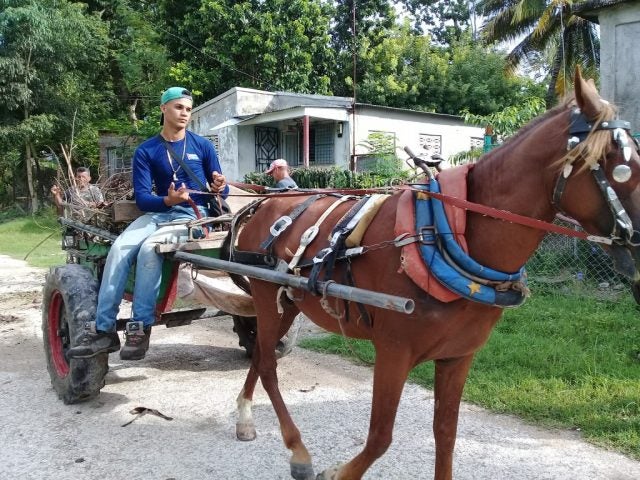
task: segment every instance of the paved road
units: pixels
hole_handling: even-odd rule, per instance
[[[258,387],[255,412],[259,438],[255,442],[242,443],[235,440],[235,398],[242,385],[248,364],[231,333],[231,320],[226,317],[201,321],[190,326],[173,329],[159,327],[153,331],[152,347],[145,361],[121,362],[116,354],[111,356],[107,384],[97,399],[79,405],[65,406],[55,396],[46,373],[40,330],[41,288],[44,272],[0,256],[0,475],[0,479],[127,480],[288,479],[288,452],[282,445],[275,416],[262,389]],[[454,475],[457,480],[509,479],[530,480],[630,480],[640,478],[640,463],[584,443],[577,432],[549,431],[531,427],[511,417],[490,414],[474,406],[462,405]],[[279,371],[283,393],[319,470],[357,454],[366,438],[371,390],[369,368],[296,348],[292,354],[281,361]],[[394,442],[387,454],[372,467],[366,478],[390,480],[431,479],[433,474],[433,440],[430,426],[433,410],[432,392],[410,385],[406,386],[397,421]],[[125,427],[121,426],[133,418],[129,410],[139,406],[156,409],[173,418],[172,422],[149,414]]]

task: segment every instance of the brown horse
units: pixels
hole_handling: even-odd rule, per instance
[[[362,451],[347,463],[329,469],[318,475],[319,479],[360,479],[377,458],[383,455],[391,443],[395,416],[408,373],[420,362],[435,361],[435,410],[433,422],[436,449],[435,479],[452,479],[452,461],[461,395],[474,355],[485,343],[502,312],[501,308],[462,299],[443,304],[420,289],[401,270],[401,250],[393,247],[394,230],[399,194],[394,194],[381,206],[361,242],[370,251],[350,261],[355,287],[415,299],[415,311],[410,315],[366,306],[370,322],[364,321],[360,310],[352,303],[346,316],[342,304],[336,301],[330,304],[343,315],[330,314],[323,306],[320,297],[298,289],[291,292],[293,300],[278,292],[279,285],[251,279],[250,286],[258,317],[258,345],[243,389],[238,398],[239,416],[236,433],[240,440],[252,440],[256,435],[251,411],[252,397],[259,377],[277,414],[285,446],[293,452],[290,460],[291,476],[298,480],[314,478],[311,458],[281,396],[276,373],[275,346],[300,310],[323,329],[351,337],[371,340],[376,352],[373,380],[373,396],[368,437]],[[551,110],[525,127],[509,141],[480,160],[469,174],[468,201],[548,222],[560,211],[573,217],[592,235],[617,237],[609,250],[618,268],[638,280],[639,257],[633,228],[628,225],[625,234],[618,236],[615,224],[622,224],[591,172],[593,167],[599,165],[634,225],[640,224],[640,161],[636,146],[626,130],[616,132],[605,123],[615,118],[614,109],[600,98],[592,82],[585,81],[577,70],[575,77],[575,99]],[[466,236],[470,256],[479,263],[499,271],[516,272],[523,266],[539,244],[545,231],[468,212]],[[263,202],[239,232],[237,250],[262,252],[260,245],[277,219],[290,213],[305,197],[281,196]],[[297,249],[303,232],[319,218],[337,198],[328,196],[314,202],[274,243],[274,255],[289,262]],[[328,244],[327,237],[332,228],[354,202],[350,201],[335,209],[320,227],[320,233],[309,246],[303,258],[308,259]],[[569,133],[571,114],[577,106],[594,129],[584,141],[579,142]],[[568,176],[558,199],[558,178],[564,171]],[[338,264],[333,278],[342,282],[345,265]],[[577,167],[570,173],[562,167],[573,162]],[[623,164],[623,172],[612,169]]]

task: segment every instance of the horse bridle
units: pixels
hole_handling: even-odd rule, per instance
[[[600,164],[596,163],[590,170],[613,216],[613,226],[610,235],[612,242],[619,245],[635,247],[640,246],[640,232],[634,230],[631,219],[620,201],[615,191],[611,186]],[[600,123],[594,130],[610,130],[614,140],[618,145],[623,154],[624,159],[626,163],[617,166],[612,170],[613,178],[619,183],[624,183],[631,178],[632,171],[627,163],[631,160],[632,147],[629,138],[633,141],[636,151],[640,152],[640,146],[637,140],[630,133],[631,127],[630,122],[623,120],[608,120]],[[567,151],[571,150],[586,139],[588,135],[593,129],[593,125],[577,107],[571,111],[571,119],[567,144]],[[566,163],[561,173],[557,178],[552,198],[552,203],[561,213],[560,201],[569,177],[573,170],[574,164]]]

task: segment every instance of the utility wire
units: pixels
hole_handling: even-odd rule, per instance
[[[192,48],[201,55],[206,58],[216,61],[222,67],[239,74],[247,77],[258,83],[267,89],[272,90],[275,88],[269,83],[256,76],[243,71],[225,63],[219,59],[202,51],[202,49],[187,40],[160,26],[154,27],[186,44]]]

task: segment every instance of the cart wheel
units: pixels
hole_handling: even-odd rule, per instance
[[[69,348],[76,345],[84,330],[84,323],[95,318],[97,304],[98,284],[88,268],[75,264],[69,264],[64,266],[52,267],[46,277],[43,295],[42,325],[44,346],[48,370],[53,388],[65,404],[73,404],[96,396],[104,385],[104,378],[108,369],[108,354],[102,354],[92,358],[67,360],[66,353]]]

